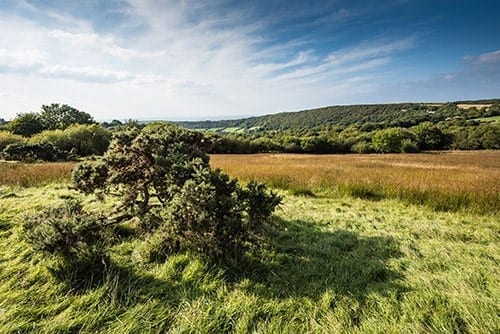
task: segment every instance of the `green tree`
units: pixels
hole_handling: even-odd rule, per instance
[[[405,139],[413,139],[411,133],[404,129],[400,128],[387,128],[389,129],[380,130],[375,133],[373,137],[373,145],[376,151],[383,153],[392,153],[401,152],[402,144]]]
[[[61,105],[55,103],[48,105],[42,105],[40,115],[40,119],[42,123],[46,129],[64,129],[73,124],[91,124],[95,123],[91,115],[85,112],[80,111],[70,106],[65,104]]]
[[[7,124],[7,130],[15,134],[24,136],[28,137],[43,131],[45,128],[39,114],[35,113],[21,113],[16,116],[12,121]]]
[[[443,148],[444,142],[444,135],[440,129],[435,125],[430,122],[423,122],[418,125],[412,129],[416,135],[419,148],[423,150],[434,150]]]

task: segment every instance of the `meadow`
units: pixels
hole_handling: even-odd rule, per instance
[[[343,194],[365,199],[376,200],[387,198],[398,199],[411,204],[421,204],[436,210],[448,211],[464,210],[474,213],[496,213],[500,205],[500,153],[496,151],[480,151],[472,152],[457,151],[453,152],[416,154],[324,155],[281,154],[229,155],[211,155],[211,164],[240,179],[247,180],[254,178],[265,181],[272,186],[288,190],[297,195],[326,195]]]
[[[165,262],[151,263],[144,260],[141,251],[144,241],[132,239],[114,247],[110,266],[101,275],[81,286],[69,278],[72,274],[58,272],[56,260],[40,256],[32,251],[20,234],[23,214],[73,198],[80,198],[89,210],[104,207],[94,196],[85,196],[68,188],[69,172],[74,164],[0,164],[0,333],[34,332],[49,333],[75,332],[134,333],[227,333],[493,333],[499,331],[498,310],[500,291],[498,198],[500,179],[500,154],[492,151],[408,155],[341,155],[329,156],[287,155],[211,155],[211,164],[245,181],[254,178],[266,181],[285,197],[260,248],[249,254],[249,264],[238,270],[217,266],[200,257],[185,253],[170,256]]]

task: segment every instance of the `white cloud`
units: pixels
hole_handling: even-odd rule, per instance
[[[0,49],[0,64],[12,69],[18,68],[22,68],[31,67],[43,64],[47,58],[47,52],[37,49]]]
[[[354,96],[365,98],[376,90],[373,72],[381,70],[390,62],[393,54],[413,47],[413,39],[368,42],[349,48],[336,50],[326,57],[308,45],[308,39],[295,39],[262,47],[270,42],[260,34],[266,23],[247,20],[243,12],[229,12],[222,16],[210,10],[209,5],[191,1],[174,2],[170,1],[130,0],[129,7],[124,7],[129,26],[142,26],[140,33],[130,34],[120,31],[120,26],[105,32],[94,29],[92,23],[77,19],[75,24],[70,24],[71,15],[32,8],[26,9],[56,20],[50,27],[25,18],[9,16],[0,22],[1,31],[16,31],[18,36],[0,40],[0,91],[10,89],[30,98],[17,99],[0,96],[0,102],[10,106],[10,116],[33,108],[33,103],[75,103],[75,107],[84,109],[98,119],[117,118],[154,118],[195,119],[218,118],[260,114],[347,102]],[[7,73],[1,74],[3,68],[8,68]]]
[[[72,33],[60,30],[53,30],[48,33],[49,37],[56,39],[63,43],[67,43],[72,47],[97,50],[119,58],[127,60],[133,58],[147,58],[158,57],[167,55],[167,51],[163,50],[148,52],[140,52],[134,49],[121,47],[117,43],[113,37],[109,35],[105,36],[101,36],[96,33]]]

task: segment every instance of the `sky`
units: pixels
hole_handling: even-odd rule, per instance
[[[38,112],[43,104],[64,103],[91,114],[97,120],[127,119],[146,120],[208,120],[237,118],[334,105],[407,102],[437,102],[500,97],[500,1],[492,0],[364,0],[301,1],[295,0],[209,0],[100,0],[71,1],[63,0],[0,0],[0,118],[11,119],[21,112]]]

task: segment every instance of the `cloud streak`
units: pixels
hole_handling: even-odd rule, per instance
[[[74,12],[36,6],[27,1],[11,2],[11,10],[0,8],[0,29],[11,33],[0,41],[0,92],[13,90],[34,98],[21,104],[18,100],[0,100],[11,107],[11,113],[34,109],[43,96],[58,100],[45,102],[79,103],[98,118],[145,118],[202,119],[253,115],[342,103],[376,102],[373,97],[391,99],[390,94],[382,95],[385,80],[394,80],[395,70],[391,67],[399,56],[417,47],[420,42],[415,34],[366,36],[338,44],[333,36],[315,36],[315,31],[300,33],[303,27],[320,27],[325,24],[332,29],[352,18],[360,19],[356,10],[328,4],[304,6],[296,2],[287,9],[273,3],[267,14],[249,4],[230,6],[228,1],[201,2],[192,0],[178,1],[126,0],[121,7],[99,13],[101,21],[92,20],[92,15],[80,16]],[[488,68],[496,81],[498,73],[490,68],[497,65],[498,54],[494,52],[464,59],[464,68],[479,75]],[[102,106],[113,106],[121,115],[108,115],[110,108]],[[110,17],[103,24],[102,17]]]

